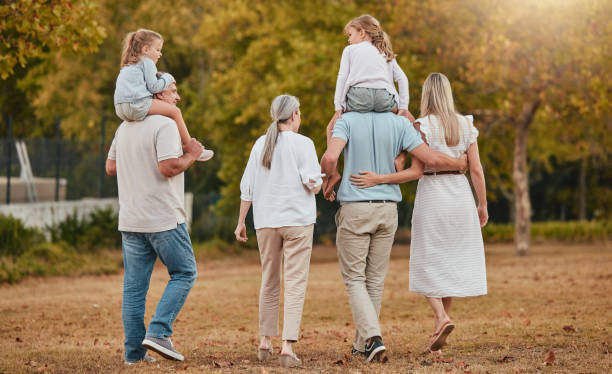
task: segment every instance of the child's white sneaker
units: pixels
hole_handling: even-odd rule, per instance
[[[211,150],[204,149],[201,154],[198,158],[197,161],[204,162],[209,160],[214,156],[214,152]]]

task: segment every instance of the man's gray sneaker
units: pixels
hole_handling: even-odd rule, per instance
[[[155,352],[159,354],[163,357],[167,359],[180,361],[184,361],[184,356],[174,349],[173,345],[170,338],[159,338],[148,336],[146,336],[142,343],[142,346]]]
[[[379,360],[382,353],[386,351],[386,347],[383,345],[382,341],[379,337],[375,337],[371,338],[369,343],[370,344],[366,343],[365,350],[366,362],[370,362],[374,360]]]
[[[145,355],[141,360],[135,361],[125,361],[125,364],[129,366],[132,365],[140,363],[154,363],[158,361],[153,357],[148,355]]]

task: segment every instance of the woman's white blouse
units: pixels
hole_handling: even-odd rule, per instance
[[[360,87],[380,89],[386,89],[389,93],[393,94],[398,104],[399,109],[408,109],[409,99],[408,84],[408,80],[405,74],[395,59],[387,63],[385,56],[369,41],[365,41],[360,43],[350,45],[344,48],[341,59],[340,67],[337,79],[334,100],[335,110],[342,110],[346,109],[346,96],[350,87]],[[395,86],[394,81],[398,83],[399,95]]]
[[[262,163],[263,150],[266,136],[261,136],[255,143],[251,151],[248,162],[240,183],[241,199],[245,201],[252,201],[254,222],[255,229],[264,228],[276,228],[286,226],[306,226],[316,222],[316,208],[315,195],[306,186],[317,187],[322,184],[321,171],[314,144],[309,138],[291,131],[284,131],[279,133],[273,155],[270,169],[265,168]],[[309,179],[313,179],[316,183],[310,183]]]

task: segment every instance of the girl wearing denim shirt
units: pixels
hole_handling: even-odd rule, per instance
[[[168,73],[158,75],[156,64],[162,54],[163,39],[161,35],[153,30],[140,29],[135,32],[129,32],[124,40],[121,62],[121,69],[117,79],[114,97],[115,110],[119,118],[125,121],[141,121],[148,115],[158,114],[172,118],[177,124],[182,144],[186,144],[191,138],[179,108],[163,101],[153,98],[153,95],[166,90],[171,84],[175,83],[173,76]],[[197,161],[206,161],[212,158],[214,154],[211,150],[204,149]]]

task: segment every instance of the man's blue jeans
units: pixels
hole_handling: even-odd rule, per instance
[[[124,286],[122,308],[122,315],[125,338],[125,361],[132,362],[140,360],[146,355],[146,349],[140,345],[146,336],[164,338],[172,335],[172,326],[185,301],[187,296],[195,281],[197,274],[195,259],[190,239],[185,224],[181,224],[175,229],[161,232],[151,233],[122,232],[122,239],[124,270]],[[167,268],[170,279],[162,296],[147,331],[144,324],[145,304],[153,267],[158,256]]]

